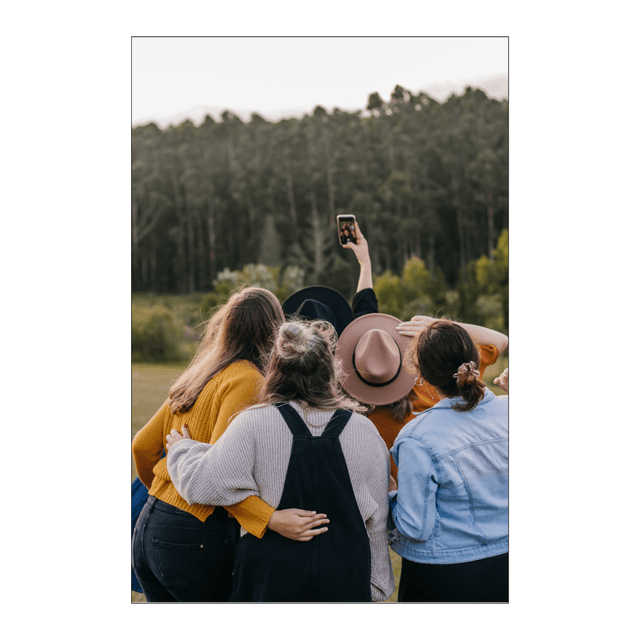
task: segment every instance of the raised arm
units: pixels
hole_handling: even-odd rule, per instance
[[[476,344],[485,345],[493,345],[497,348],[499,353],[505,350],[508,345],[508,337],[500,332],[484,327],[476,325],[457,322],[455,323],[466,329]],[[415,316],[409,321],[403,322],[396,328],[401,335],[412,337],[426,329],[438,319],[428,316]]]
[[[355,226],[357,243],[355,244],[350,242],[340,246],[352,250],[356,256],[360,266],[360,274],[356,292],[360,291],[367,288],[373,288],[371,262],[368,248],[368,244],[361,232],[356,221]]]
[[[367,242],[357,224],[355,222],[357,244],[351,243],[342,246],[353,251],[357,258],[360,265],[360,273],[356,292],[352,300],[352,311],[355,319],[363,315],[379,312],[378,302],[373,287],[371,262]]]

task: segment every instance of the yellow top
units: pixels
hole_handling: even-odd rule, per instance
[[[228,425],[229,418],[239,411],[253,404],[263,380],[262,376],[256,367],[247,361],[238,361],[228,366],[213,377],[204,387],[193,406],[186,413],[172,414],[166,401],[156,414],[135,436],[132,443],[133,457],[139,479],[149,490],[149,495],[189,513],[204,521],[215,510],[214,506],[194,504],[190,505],[178,494],[167,471],[166,458],[161,457],[166,449],[166,437],[173,428],[180,432],[183,425],[187,425],[192,439],[213,444],[222,436]],[[259,538],[263,536],[268,522],[275,509],[256,496],[250,496],[238,504],[224,507],[241,525],[248,532]]]

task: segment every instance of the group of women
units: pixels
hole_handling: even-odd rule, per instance
[[[167,401],[133,440],[133,455],[138,475],[150,493],[132,536],[132,565],[148,602],[359,602],[388,600],[395,589],[389,546],[402,557],[399,602],[506,602],[508,550],[508,453],[506,396],[495,396],[482,381],[483,371],[507,345],[507,337],[486,328],[419,316],[405,323],[377,311],[366,241],[356,226],[357,243],[344,246],[355,252],[362,270],[352,306],[337,292],[316,286],[295,294],[282,305],[268,290],[252,287],[236,292],[212,318],[193,361],[171,387]],[[506,389],[506,374],[497,382]]]

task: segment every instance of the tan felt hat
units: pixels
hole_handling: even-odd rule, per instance
[[[396,330],[401,321],[395,317],[385,314],[367,314],[356,319],[345,328],[338,341],[336,356],[341,363],[342,371],[340,381],[346,392],[359,401],[371,405],[379,406],[391,404],[405,397],[415,385],[415,375],[409,373],[403,365],[404,353],[410,342],[409,338],[399,334]]]

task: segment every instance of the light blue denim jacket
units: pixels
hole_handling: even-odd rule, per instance
[[[486,388],[484,397],[471,412],[456,412],[451,406],[457,399],[444,399],[406,424],[397,437],[391,452],[398,467],[398,491],[390,492],[390,547],[401,556],[418,563],[439,564],[452,564],[477,560],[508,552],[508,396],[497,397]]]

